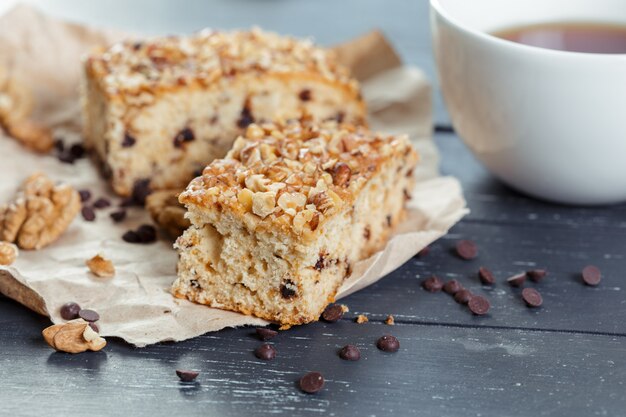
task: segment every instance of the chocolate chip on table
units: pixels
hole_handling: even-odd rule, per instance
[[[97,324],[93,322],[89,322],[88,325],[97,333],[99,333],[99,328]]]
[[[377,340],[377,348],[383,351],[388,352],[394,352],[398,351],[400,346],[399,342],[397,338],[391,335],[384,335]]]
[[[196,379],[199,374],[199,372],[190,370],[176,370],[176,374],[182,382],[192,382]]]
[[[327,322],[333,323],[341,319],[343,315],[343,310],[340,304],[329,304],[325,309],[322,314],[323,320]]]
[[[544,269],[533,269],[535,270],[530,270],[526,272],[527,277],[534,282],[539,282],[547,275],[547,271]]]
[[[306,392],[311,394],[316,393],[322,389],[324,385],[325,381],[323,375],[318,372],[310,372],[303,376],[299,381],[299,385],[302,391]]]
[[[84,147],[81,144],[77,143],[72,145],[69,149],[69,154],[75,159],[79,159],[83,157],[84,157],[86,152]]]
[[[140,237],[135,231],[129,230],[123,234],[122,239],[128,243],[138,243],[142,242]]]
[[[89,200],[91,197],[91,193],[90,191],[86,189],[78,190],[81,202],[85,202]]]
[[[88,309],[82,309],[78,312],[78,316],[88,322],[95,322],[99,320],[100,318],[99,314],[96,311]]]
[[[267,328],[256,328],[256,333],[258,336],[262,341],[266,341],[271,339],[275,337],[278,333],[277,331]]]
[[[488,269],[484,267],[480,267],[478,273],[481,283],[485,285],[491,285],[495,284],[495,278],[492,272]]]
[[[341,359],[352,361],[358,361],[360,358],[360,351],[356,346],[352,345],[346,345],[340,350],[339,355]]]
[[[129,134],[127,133],[125,133],[124,138],[121,144],[122,147],[131,147],[135,145],[136,141],[136,139]]]
[[[99,198],[93,203],[93,207],[99,209],[109,207],[111,204],[109,200],[105,198]]]
[[[61,317],[65,320],[71,320],[75,319],[79,317],[79,312],[81,308],[77,303],[73,302],[68,302],[64,304],[63,304],[61,308],[60,309],[60,313]]]
[[[582,271],[582,276],[583,282],[587,285],[592,286],[596,286],[600,283],[601,279],[601,272],[599,268],[592,265],[587,265]]]
[[[454,298],[457,303],[463,304],[467,304],[473,295],[469,290],[465,289],[460,289],[455,295],[454,293]]]
[[[112,219],[115,223],[123,221],[126,217],[127,212],[125,211],[127,210],[120,210],[110,213],[111,220]]]
[[[148,195],[150,195],[152,191],[150,185],[150,179],[141,179],[143,180],[138,180],[134,182],[132,193],[132,198],[137,205],[143,206],[145,205],[145,201]]]
[[[522,286],[525,282],[526,278],[526,273],[522,273],[514,275],[508,278],[507,281],[510,285],[514,287],[518,287]]]
[[[271,360],[275,358],[276,354],[276,350],[273,345],[267,344],[262,344],[262,345],[255,349],[254,353],[255,355],[258,359],[267,360]]]
[[[443,286],[443,291],[447,293],[448,294],[453,295],[455,294],[462,289],[463,289],[462,285],[455,279],[454,279],[447,281]]]
[[[468,306],[471,312],[476,315],[482,315],[487,314],[490,308],[490,303],[485,297],[477,295],[473,295],[468,302]]]
[[[475,258],[478,253],[478,249],[476,245],[473,241],[469,240],[461,240],[456,243],[456,252],[459,257],[465,260],[470,260]]]
[[[138,234],[141,243],[150,243],[155,242],[157,237],[157,233],[155,227],[145,224],[139,227],[136,232]]]
[[[438,277],[434,275],[423,281],[422,285],[424,289],[430,292],[436,292],[441,291],[442,287],[443,287],[443,283],[439,277],[438,279]]]
[[[96,217],[94,210],[90,207],[86,206],[83,206],[81,210],[81,214],[85,221],[94,221]]]
[[[528,307],[541,307],[543,300],[541,294],[537,290],[533,288],[525,288],[522,292],[522,297]]]
[[[65,152],[61,152],[57,157],[60,162],[65,163],[72,164],[75,162],[75,158],[70,154]]]

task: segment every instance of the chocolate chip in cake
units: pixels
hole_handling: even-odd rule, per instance
[[[408,191],[406,190],[408,189],[403,189],[403,194],[405,202],[406,201],[410,201],[412,197]]]
[[[468,302],[468,306],[471,312],[476,315],[483,315],[487,314],[490,308],[490,303],[485,297],[477,295],[472,295]]]
[[[141,243],[152,243],[156,241],[157,237],[157,233],[155,227],[151,225],[144,224],[139,227],[136,232],[138,234]]]
[[[461,284],[455,279],[454,279],[447,281],[443,286],[443,291],[447,293],[448,294],[453,295],[455,294],[463,288]]]
[[[285,280],[287,281],[284,281],[280,288],[281,296],[286,299],[291,299],[295,297],[296,295],[296,287],[293,281],[289,280]]]
[[[392,226],[392,217],[391,215],[387,215],[386,218],[387,226],[390,227]]]
[[[122,239],[128,243],[140,243],[141,239],[137,232],[130,230],[123,234]]]
[[[256,333],[261,340],[263,341],[267,341],[277,336],[278,332],[274,330],[267,328],[256,328]]]
[[[141,206],[145,205],[145,201],[148,195],[150,195],[152,191],[150,185],[150,181],[151,180],[147,179],[136,180],[133,186],[132,197],[135,203]]]
[[[303,89],[299,94],[299,99],[302,101],[306,102],[311,100],[312,96],[311,90],[309,89]]]
[[[110,216],[113,221],[117,223],[122,221],[126,218],[126,214],[127,214],[126,210],[118,210],[113,212],[112,213],[111,211]]]
[[[400,346],[399,342],[397,338],[391,335],[384,335],[377,340],[377,347],[381,350],[387,352],[395,352],[399,350]]]
[[[238,127],[243,129],[250,125],[250,124],[254,123],[254,118],[248,106],[247,105],[243,107],[241,112],[240,117],[237,121],[237,125]]]
[[[92,329],[93,330],[97,333],[99,333],[99,328],[97,324],[93,322],[89,322],[88,324]]]
[[[352,345],[345,345],[339,352],[339,357],[342,359],[350,361],[357,361],[359,360],[361,355],[359,350],[356,346]]]
[[[82,144],[77,143],[72,145],[69,149],[69,154],[75,159],[79,159],[85,156],[86,151]]]
[[[105,198],[99,198],[93,203],[93,207],[99,209],[109,207],[111,204],[109,200]]]
[[[467,304],[471,298],[472,294],[469,290],[465,289],[462,289],[455,293],[454,298],[457,303],[462,304]]]
[[[190,370],[176,370],[176,374],[180,380],[180,381],[185,382],[192,382],[196,379],[199,374],[199,372]]]
[[[88,322],[95,322],[99,320],[100,318],[99,314],[95,311],[90,309],[82,309],[78,312],[78,316],[84,320]]]
[[[81,214],[85,221],[89,221],[90,222],[95,220],[96,216],[94,211],[91,207],[85,206],[84,205],[81,209]]]
[[[592,265],[590,265],[585,267],[582,271],[582,276],[583,282],[587,285],[592,286],[596,286],[600,283],[601,279],[601,272],[599,268]]]
[[[459,257],[465,260],[469,260],[473,259],[477,256],[478,252],[477,245],[473,241],[469,240],[459,240],[456,245],[456,252]]]
[[[422,285],[424,289],[430,292],[436,292],[441,291],[443,287],[443,283],[440,278],[434,275],[423,281]]]
[[[182,130],[175,136],[174,141],[174,147],[178,148],[182,147],[184,143],[193,141],[195,138],[193,131],[189,128],[187,127]]]
[[[345,112],[341,111],[336,114],[335,119],[338,123],[342,123],[344,121],[345,117]]]
[[[126,132],[122,141],[121,146],[126,148],[127,147],[131,147],[135,145],[136,141],[136,139],[127,132]]]
[[[525,282],[526,278],[526,273],[522,273],[514,275],[508,278],[507,281],[510,285],[514,287],[518,287],[522,286]]]
[[[79,317],[79,312],[81,308],[77,303],[73,302],[66,302],[68,303],[63,304],[60,310],[60,314],[63,319],[66,320],[71,320],[75,319]]]
[[[535,270],[530,270],[526,272],[526,274],[531,281],[535,282],[540,282],[547,274],[547,270],[543,269],[533,269]]]
[[[78,191],[79,193],[80,198],[81,202],[85,202],[89,200],[91,198],[91,194],[90,190],[84,189]]]
[[[319,392],[323,387],[325,382],[324,378],[322,374],[318,372],[310,372],[303,376],[299,381],[299,385],[302,391],[306,392],[311,394]]]
[[[322,314],[323,320],[330,323],[333,323],[341,319],[343,315],[343,309],[341,305],[337,304],[329,304],[325,309]]]
[[[262,344],[262,345],[256,348],[254,352],[255,356],[259,359],[266,360],[271,360],[275,358],[276,354],[276,350],[273,345],[267,344]]]
[[[317,271],[321,271],[325,266],[325,259],[323,254],[320,254],[318,259],[314,267]]]
[[[479,278],[482,284],[487,285],[494,285],[495,283],[495,278],[492,272],[488,269],[484,267],[480,267],[478,272]]]
[[[543,301],[540,293],[536,289],[532,288],[525,288],[522,292],[522,297],[524,301],[528,307],[540,307]]]

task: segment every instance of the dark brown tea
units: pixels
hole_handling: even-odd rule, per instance
[[[493,33],[496,37],[526,45],[565,51],[606,54],[626,54],[626,25],[585,22],[555,22],[515,27]]]

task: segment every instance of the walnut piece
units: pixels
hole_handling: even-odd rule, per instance
[[[385,324],[390,325],[395,325],[395,320],[393,316],[392,315],[388,315],[385,321]]]
[[[80,353],[89,350],[94,351],[98,351],[106,346],[106,340],[91,328],[87,322],[81,319],[76,319],[63,324],[58,324],[50,326],[42,331],[43,338],[51,347],[58,351],[73,353]]]
[[[105,258],[99,254],[86,261],[86,264],[92,273],[99,277],[103,277],[107,278],[115,276],[115,268],[111,260]]]
[[[68,185],[64,184],[55,185],[45,174],[35,173],[25,180],[13,201],[0,207],[0,240],[17,244],[20,248],[28,250],[41,248],[55,241],[69,226],[80,210],[80,198],[78,192]]]
[[[358,315],[356,319],[355,318],[356,323],[361,324],[366,323],[370,320],[367,317],[367,316],[360,314],[362,315]]]
[[[16,245],[10,242],[0,241],[0,265],[3,265],[7,266],[12,264],[16,259],[18,255],[18,249]]]
[[[156,191],[149,195],[146,200],[146,207],[154,221],[168,233],[172,238],[176,238],[181,235],[190,225],[189,220],[184,217],[186,212],[185,207],[178,202],[178,190],[163,190],[161,191]]]

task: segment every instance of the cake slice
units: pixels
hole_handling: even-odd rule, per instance
[[[357,124],[363,123],[366,113],[357,82],[335,60],[331,51],[317,47],[307,40],[299,40],[254,29],[250,31],[223,32],[205,31],[186,37],[166,37],[143,42],[125,42],[94,53],[85,59],[82,95],[85,145],[94,150],[116,193],[125,196],[132,195],[135,186],[141,194],[147,189],[183,189],[193,177],[214,159],[225,155],[235,139],[251,123],[299,118],[305,115],[316,120],[336,119]]]
[[[302,324],[316,320],[327,304],[333,300],[344,278],[350,274],[351,265],[381,249],[405,213],[405,204],[414,185],[413,170],[418,158],[407,137],[372,133],[364,128],[329,121],[321,125],[309,122],[293,122],[282,125],[274,124],[250,125],[225,158],[216,160],[204,169],[202,176],[195,178],[178,198],[186,207],[191,226],[178,239],[174,247],[179,251],[178,277],[173,286],[173,295],[214,307],[250,314],[286,325]]]

